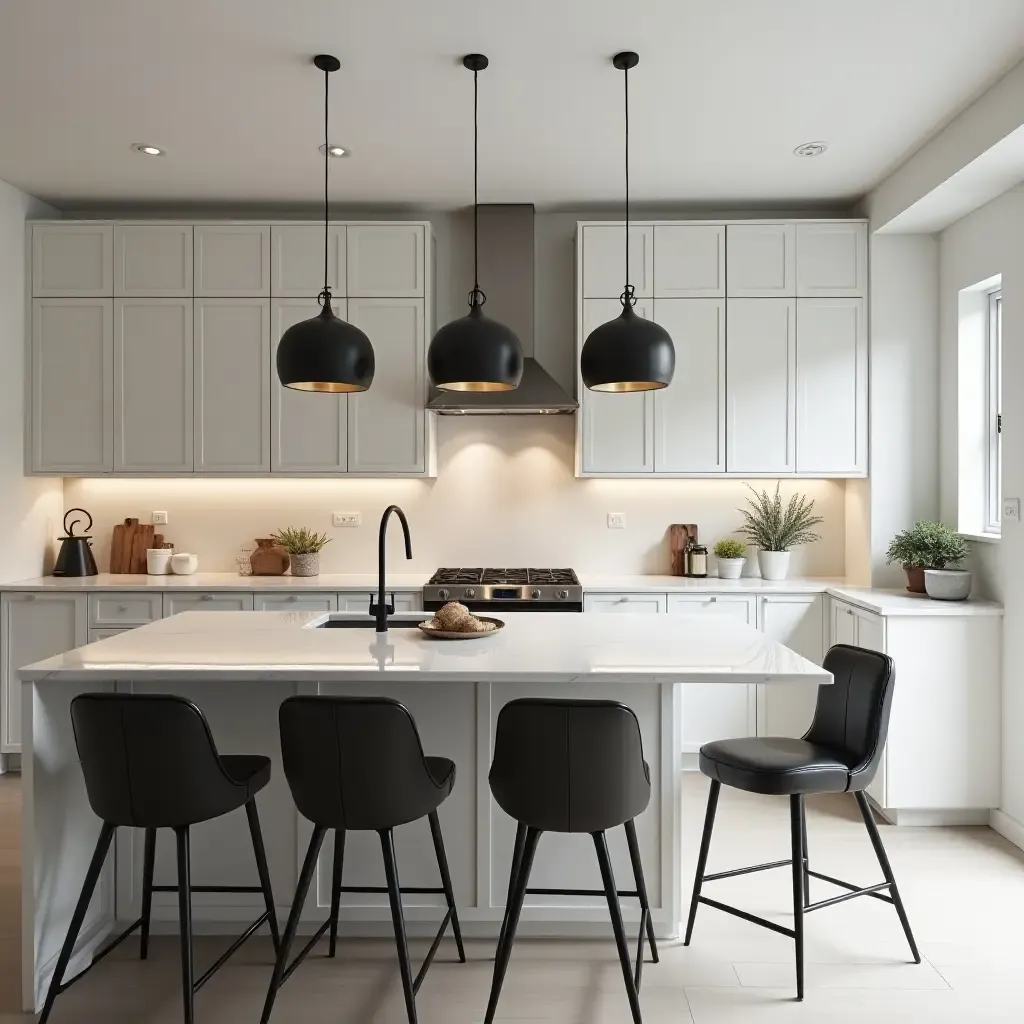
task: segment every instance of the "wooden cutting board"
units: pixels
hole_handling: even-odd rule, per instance
[[[671,567],[671,574],[675,576],[685,576],[685,551],[690,543],[697,543],[698,537],[698,528],[696,524],[672,524],[669,528],[669,536]]]
[[[118,524],[113,527],[111,546],[109,572],[113,574],[121,572],[120,566],[123,553],[126,536],[126,526],[123,524]]]
[[[154,526],[150,524],[137,524],[134,533],[130,565],[128,571],[134,574],[145,574],[147,570],[147,550],[152,546],[154,534]]]

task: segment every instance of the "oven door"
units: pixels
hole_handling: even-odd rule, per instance
[[[463,600],[462,602],[472,613],[484,615],[499,616],[509,613],[530,612],[583,612],[582,602],[564,601],[479,601]],[[435,612],[449,602],[426,600],[424,604],[424,611]]]

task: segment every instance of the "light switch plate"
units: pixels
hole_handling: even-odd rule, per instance
[[[152,521],[153,525],[168,525],[169,521],[168,513],[165,511],[152,511]]]
[[[355,512],[334,512],[332,515],[332,522],[334,527],[344,527],[349,528],[361,526],[361,513]]]
[[[1021,503],[1019,498],[1004,498],[1002,501],[1002,520],[1007,521],[1020,522],[1021,516]]]
[[[625,513],[617,512],[609,512],[607,515],[607,528],[612,529],[626,529],[626,517]]]

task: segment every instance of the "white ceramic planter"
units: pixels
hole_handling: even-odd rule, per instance
[[[722,579],[740,579],[743,567],[746,560],[745,556],[737,558],[717,558],[718,576]]]
[[[924,575],[926,592],[929,597],[936,600],[959,601],[966,600],[970,593],[972,582],[972,573],[967,570],[954,570],[924,569]]]
[[[305,553],[301,554],[291,554],[290,559],[291,575],[297,577],[309,577],[318,576],[320,571],[319,560],[319,553]]]
[[[761,577],[767,580],[782,580],[787,578],[791,553],[787,551],[768,551],[762,550],[757,553]]]

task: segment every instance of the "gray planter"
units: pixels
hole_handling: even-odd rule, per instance
[[[320,570],[319,561],[319,553],[306,553],[302,554],[291,554],[290,558],[291,574],[296,577],[311,577],[319,575]]]

